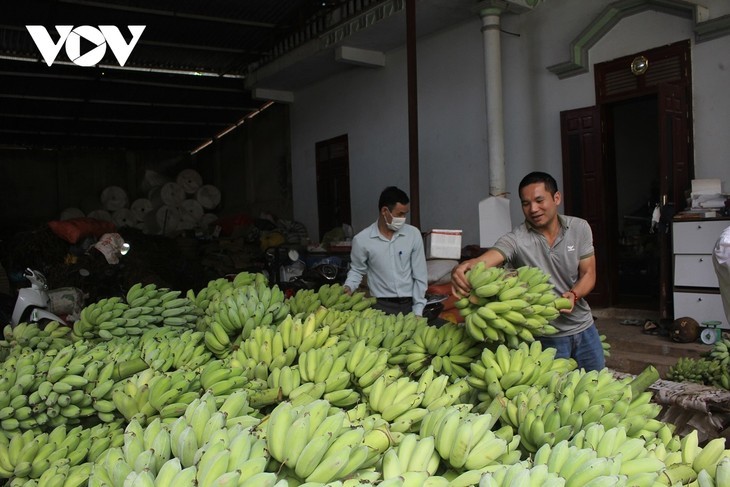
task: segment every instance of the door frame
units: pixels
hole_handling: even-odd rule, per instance
[[[573,190],[583,185],[574,181],[576,177],[576,164],[580,168],[579,177],[585,181],[586,164],[592,167],[600,165],[605,184],[597,193],[603,195],[597,211],[600,216],[590,215],[594,220],[592,228],[603,227],[607,231],[603,238],[611,238],[609,230],[617,226],[616,216],[611,216],[611,195],[606,188],[617,184],[611,168],[615,168],[615,158],[612,145],[613,133],[608,106],[614,103],[651,95],[659,97],[660,146],[657,150],[661,157],[660,165],[677,159],[666,155],[674,146],[664,127],[668,113],[661,108],[666,105],[661,98],[673,90],[684,94],[686,140],[681,140],[681,145],[686,148],[686,162],[682,179],[671,178],[671,189],[668,181],[662,181],[662,194],[671,195],[671,202],[678,204],[673,208],[664,208],[661,231],[671,231],[671,218],[675,211],[683,210],[683,201],[678,196],[678,187],[691,180],[694,171],[691,96],[690,41],[686,40],[665,46],[640,52],[594,65],[596,105],[561,112],[561,135],[563,151],[564,204],[566,212],[581,217],[582,209],[586,207],[585,196]],[[599,306],[615,305],[618,297],[615,237],[609,242],[597,242],[597,259],[605,259],[596,268],[607,273],[589,299]],[[575,149],[570,149],[564,119],[579,116],[592,110],[600,120],[600,130],[595,128],[584,132],[588,134],[600,134],[600,153],[596,154],[594,143],[589,147],[581,141],[578,159]],[[660,306],[660,318],[667,318],[672,315],[671,308],[671,234],[661,237]],[[636,59],[643,56],[649,63],[650,68],[643,73],[633,73],[631,66]],[[675,127],[678,120],[675,115]]]

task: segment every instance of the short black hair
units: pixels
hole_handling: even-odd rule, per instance
[[[391,212],[395,206],[398,203],[405,205],[409,204],[409,198],[405,192],[395,186],[389,186],[383,190],[379,198],[378,209],[379,212],[385,205]]]
[[[521,194],[521,191],[525,186],[541,182],[544,183],[545,188],[553,197],[558,190],[558,186],[556,180],[548,173],[538,171],[534,171],[526,175],[519,184],[518,193]]]

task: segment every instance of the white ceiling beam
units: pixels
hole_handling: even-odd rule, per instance
[[[252,97],[253,99],[274,101],[282,103],[294,103],[294,93],[291,91],[270,89],[260,88],[254,88],[252,91]]]
[[[381,67],[385,66],[385,54],[380,51],[370,50],[345,46],[338,46],[335,50],[335,61],[367,67]]]

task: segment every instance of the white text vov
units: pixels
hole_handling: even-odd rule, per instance
[[[75,27],[71,25],[55,25],[59,38],[55,43],[46,28],[40,25],[27,25],[26,27],[48,66],[52,65],[64,44],[68,58],[76,65],[85,67],[97,65],[106,54],[107,44],[122,67],[123,67],[139,40],[146,26],[138,25],[127,26],[132,36],[128,44],[117,26],[101,25],[97,27],[86,25]],[[96,46],[84,54],[81,53],[81,42],[82,38]]]

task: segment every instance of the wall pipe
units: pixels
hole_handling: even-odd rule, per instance
[[[488,144],[489,194],[494,196],[503,195],[507,192],[506,188],[504,150],[504,118],[502,84],[502,73],[500,27],[500,19],[503,9],[493,7],[480,10],[480,16],[482,20],[482,30],[484,48],[485,64],[487,126]]]
[[[419,173],[419,158],[418,119],[417,82],[416,31],[415,0],[406,0],[406,36],[407,58],[407,81],[408,103],[408,126],[409,160],[410,200],[410,216],[411,224],[420,229],[420,196]]]

